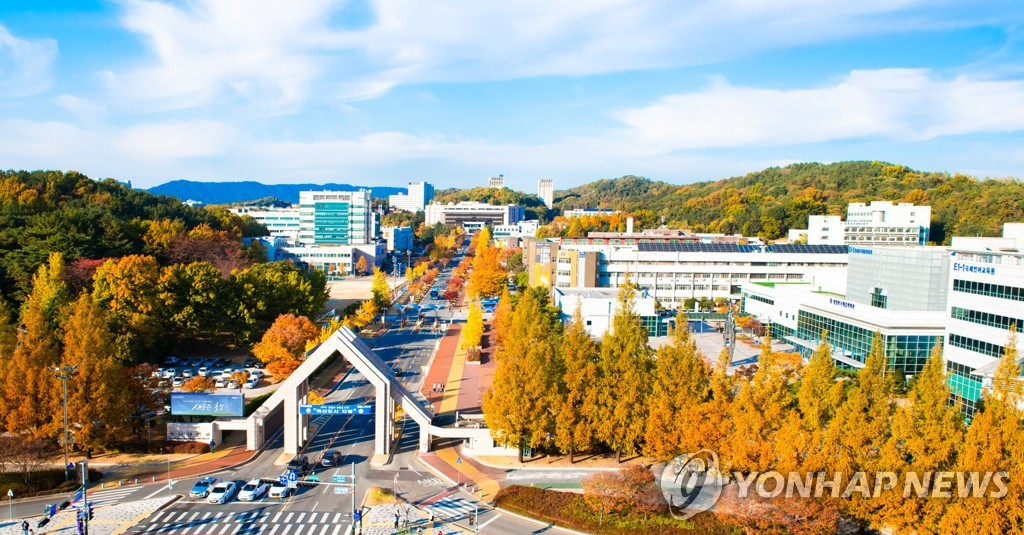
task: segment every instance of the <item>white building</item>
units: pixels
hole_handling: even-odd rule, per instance
[[[300,191],[299,221],[300,225],[298,240],[301,245],[352,245],[373,243],[374,237],[374,217],[371,207],[371,193],[368,189],[351,192],[321,191]]]
[[[531,237],[535,235],[539,227],[539,220],[524,220],[512,225],[494,225],[492,228],[492,238],[498,241],[505,240],[509,238],[514,238],[521,239],[527,237]]]
[[[488,182],[488,188],[494,188],[499,189],[504,188],[504,177],[502,173],[496,177],[489,177]]]
[[[285,237],[293,241],[297,239],[300,228],[299,207],[279,208],[239,207],[229,208],[229,211],[239,216],[246,215],[253,217],[256,221],[266,226],[271,236],[278,236]]]
[[[846,246],[761,245],[726,243],[681,243],[660,241],[616,244],[608,245],[604,239],[593,239],[562,240],[557,253],[559,258],[569,251],[597,252],[596,287],[617,289],[628,277],[667,308],[681,308],[687,299],[739,297],[741,284],[748,282],[784,283],[805,282],[840,288],[845,286],[848,256]],[[549,276],[555,287],[562,286],[557,272]],[[529,264],[534,259],[528,258],[528,269],[537,269]],[[549,269],[558,268],[554,263]]]
[[[386,243],[388,252],[413,250],[413,243],[414,235],[411,227],[393,227],[385,226],[381,228],[381,234]]]
[[[517,205],[492,205],[484,203],[464,201],[457,204],[446,204],[432,203],[427,206],[425,212],[425,223],[429,226],[439,223],[456,226],[464,227],[468,224],[477,224],[473,227],[483,224],[490,226],[503,225],[513,225],[524,219],[524,208]]]
[[[869,204],[859,203],[849,203],[847,210],[847,214],[845,223],[839,216],[809,216],[807,238],[807,244],[850,245],[884,245],[907,246],[923,245],[927,243],[931,221],[931,206],[916,206],[910,203],[895,204],[885,201],[874,201]]]
[[[548,208],[553,208],[554,188],[554,183],[553,179],[538,179],[537,195]]]
[[[284,237],[270,237],[250,238],[258,240],[267,248],[268,260],[273,261],[281,261],[290,260],[298,264],[324,271],[328,280],[335,280],[355,274],[355,270],[360,258],[365,258],[369,268],[380,266],[383,261],[385,252],[383,243],[376,243],[352,245],[332,245],[328,246],[306,245],[296,245]]]
[[[992,378],[1009,337],[1010,325],[1016,326],[1018,348],[1024,347],[1024,260],[1022,232],[1024,224],[1014,223],[1004,225],[1003,238],[953,238],[951,248],[953,252],[949,281],[948,318],[944,356],[953,397],[960,402],[968,417],[972,416],[983,396],[981,390],[992,387]]]
[[[553,291],[553,304],[561,308],[561,318],[564,323],[570,321],[577,307],[580,308],[585,330],[593,337],[600,338],[610,332],[618,305],[618,288],[564,289],[558,288]],[[666,336],[669,327],[674,320],[672,316],[657,314],[655,299],[642,290],[636,295],[633,311],[640,316],[642,325],[648,330],[648,337]]]
[[[389,196],[389,205],[392,209],[408,211],[412,212],[423,211],[428,203],[433,200],[434,194],[434,188],[432,184],[421,181],[419,182],[410,182],[408,185],[408,194],[401,193]]]

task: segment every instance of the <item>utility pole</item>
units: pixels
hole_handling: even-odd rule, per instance
[[[81,512],[84,518],[83,523],[84,530],[83,531],[83,535],[88,535],[89,516],[90,512],[87,494],[88,477],[87,464],[86,460],[81,462],[82,472],[82,491],[83,503]]]
[[[50,366],[48,369],[56,375],[54,376],[62,382],[63,394],[63,412],[64,434],[63,442],[64,452],[65,481],[70,481],[69,459],[68,451],[69,447],[68,414],[67,387],[67,381],[77,373],[79,365],[64,365],[62,366]]]

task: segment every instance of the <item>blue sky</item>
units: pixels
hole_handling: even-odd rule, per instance
[[[113,177],[145,188],[177,178],[208,181],[255,180],[270,182],[340,181],[363,185],[398,185],[425,179],[442,188],[484,185],[488,176],[503,173],[510,186],[533,192],[538,178],[554,178],[559,189],[598,179],[634,174],[677,183],[716,179],[798,161],[887,160],[920,169],[999,177],[1024,175],[1024,9],[1018,0],[942,1],[695,0],[690,2],[621,0],[481,2],[477,0],[345,0],[36,1],[6,0],[0,14],[0,168],[74,169],[95,177]]]

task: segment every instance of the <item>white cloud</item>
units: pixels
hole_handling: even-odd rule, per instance
[[[52,39],[23,39],[12,35],[4,25],[0,24],[0,96],[19,97],[39,93],[49,88],[51,81],[51,68],[58,52],[57,42]]]
[[[88,99],[85,99],[75,95],[67,94],[61,94],[53,100],[57,105],[67,110],[84,121],[93,121],[99,118],[104,111],[103,107]]]
[[[116,141],[117,150],[147,158],[164,159],[192,158],[217,155],[226,152],[238,138],[236,129],[232,126],[221,122],[199,120],[201,121],[177,121],[161,123],[151,123],[132,126],[121,131]]]
[[[870,71],[854,71],[835,84],[816,88],[784,90],[734,86],[721,80],[698,92],[666,96],[649,106],[617,112],[613,115],[630,128],[628,135],[636,145],[646,144],[655,152],[678,150],[765,145],[791,145],[874,137],[908,140],[925,140],[943,136],[992,132],[1011,132],[1024,130],[1024,80],[990,81],[961,77],[944,81],[925,69],[883,69]]]
[[[841,40],[850,37],[903,31],[936,25],[965,24],[958,0],[937,5],[923,0],[861,0],[856,2],[711,0],[681,3],[669,0],[590,0],[491,2],[468,0],[425,2],[418,0],[368,0],[368,21],[353,21],[352,3],[341,0],[316,0],[281,4],[273,0],[194,0],[183,4],[152,0],[122,0],[121,21],[128,30],[138,34],[155,54],[155,62],[141,69],[107,77],[110,84],[132,98],[169,110],[237,100],[255,104],[261,113],[289,113],[314,96],[339,100],[374,98],[401,84],[501,80],[550,75],[575,76],[706,64],[781,48]],[[970,18],[990,20],[1009,0],[994,0],[991,6],[973,8]]]

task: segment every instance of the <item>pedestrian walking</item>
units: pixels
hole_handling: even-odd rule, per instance
[[[394,527],[397,528],[399,527],[400,516],[399,513],[396,512],[394,516]]]

